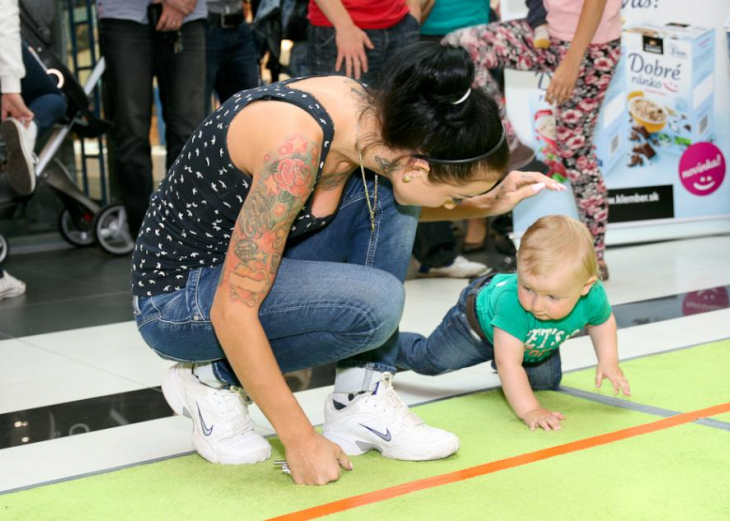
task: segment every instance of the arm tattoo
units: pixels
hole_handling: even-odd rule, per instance
[[[320,145],[303,136],[297,134],[287,137],[277,150],[271,152],[264,157],[264,164],[244,203],[235,225],[219,286],[232,302],[241,302],[250,307],[258,307],[269,292],[280,264],[285,242],[293,222],[314,188],[319,158]]]
[[[317,185],[317,189],[321,189],[323,191],[330,191],[335,189],[344,184],[347,180],[351,172],[347,170],[347,172],[332,174],[322,175]]]

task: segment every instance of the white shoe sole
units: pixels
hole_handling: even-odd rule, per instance
[[[409,450],[403,447],[384,447],[350,433],[340,432],[324,431],[323,435],[329,440],[339,445],[348,456],[355,456],[363,454],[371,450],[377,450],[385,457],[396,460],[409,461],[426,461],[442,459],[450,456],[458,451],[460,445],[457,437],[447,440],[440,446],[429,446],[427,452]]]
[[[12,120],[5,120],[0,127],[0,132],[5,143],[8,156],[6,174],[11,187],[21,196],[26,196],[30,195],[34,192],[36,184],[36,178],[33,160],[33,151],[28,151],[22,135],[22,127],[19,127],[20,123]]]
[[[26,288],[24,283],[22,287],[11,288],[4,291],[0,292],[0,300],[7,298],[12,298],[17,297],[22,295],[26,292]]]
[[[163,379],[162,389],[165,399],[175,413],[190,418],[193,423],[192,443],[195,449],[201,457],[212,463],[231,465],[251,464],[267,460],[270,456],[271,452],[271,447],[267,444],[256,450],[247,453],[238,457],[234,457],[218,454],[211,446],[208,442],[205,436],[201,435],[197,427],[191,411],[187,408],[183,394],[177,382],[177,367],[173,367],[167,371]]]

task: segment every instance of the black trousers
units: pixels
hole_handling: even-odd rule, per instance
[[[126,208],[131,233],[136,236],[142,223],[152,189],[152,171],[151,148],[149,139],[153,100],[153,78],[157,78],[165,129],[167,156],[166,165],[168,169],[177,157],[188,138],[205,117],[206,49],[206,20],[198,20],[185,23],[180,30],[182,37],[182,51],[175,54],[175,45],[165,33],[155,31],[153,27],[126,20],[102,19],[100,23],[101,49],[106,61],[105,81],[107,118],[115,124],[111,132],[112,148],[112,166],[121,199]]]

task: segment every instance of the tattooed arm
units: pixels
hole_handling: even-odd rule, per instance
[[[552,191],[564,191],[564,186],[537,172],[530,172],[512,171],[495,189],[487,194],[466,199],[453,209],[448,209],[444,207],[434,208],[423,208],[420,219],[422,221],[436,221],[455,220],[485,217],[507,213],[513,209],[520,201],[533,196],[546,188]]]
[[[286,448],[287,460],[295,483],[322,484],[338,479],[340,462],[344,468],[350,468],[349,460],[339,447],[316,433],[286,384],[258,317],[259,307],[270,291],[279,267],[286,239],[292,224],[314,187],[319,157],[320,144],[303,134],[292,134],[265,156],[236,222],[211,312],[211,321],[228,360],[247,391],[272,423]]]

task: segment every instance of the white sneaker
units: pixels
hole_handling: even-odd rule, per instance
[[[452,264],[444,267],[436,268],[430,267],[422,264],[417,273],[417,277],[421,278],[428,277],[470,278],[486,275],[492,270],[488,266],[477,262],[472,262],[462,256],[457,256]]]
[[[26,196],[32,194],[36,185],[35,164],[39,161],[34,151],[37,128],[34,122],[27,129],[21,122],[13,118],[5,118],[0,126],[0,131],[7,150],[7,174],[10,185],[19,195]]]
[[[441,459],[453,454],[459,449],[459,438],[450,432],[428,426],[402,402],[393,389],[391,373],[384,373],[373,394],[363,394],[345,407],[338,410],[333,399],[333,395],[328,396],[325,406],[325,418],[323,434],[326,438],[340,446],[347,455],[359,455],[373,449],[378,450],[385,457],[400,460],[417,461]]]
[[[5,271],[3,276],[0,280],[0,300],[7,298],[17,297],[25,293],[26,289],[25,283],[17,279]]]
[[[212,463],[231,464],[248,464],[263,461],[269,458],[272,449],[267,441],[255,431],[242,390],[224,389],[216,389],[201,383],[193,373],[191,366],[179,363],[168,370],[163,380],[162,390],[166,400],[175,413],[184,415],[192,419],[194,425],[192,437],[195,449],[201,456]]]

